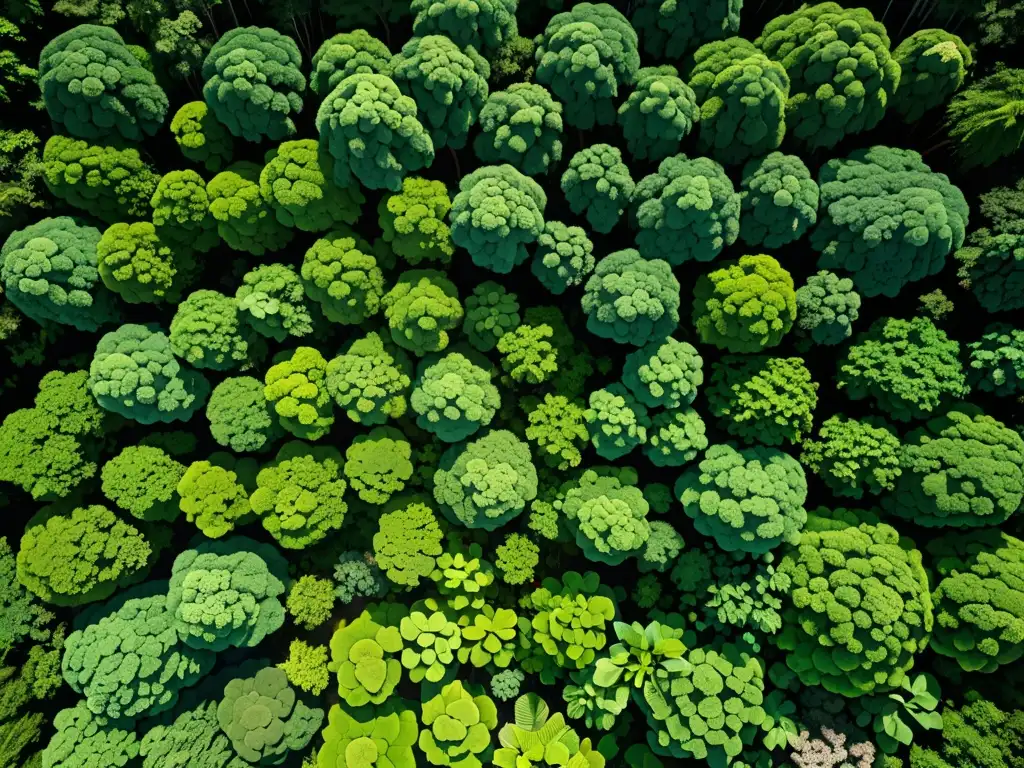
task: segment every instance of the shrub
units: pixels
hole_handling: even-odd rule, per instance
[[[979,407],[962,403],[907,435],[900,454],[901,473],[892,494],[883,498],[882,506],[889,514],[911,520],[922,526],[980,527],[1000,524],[1017,511],[1024,499],[1024,439],[1015,431],[990,416],[984,415]]]
[[[378,313],[384,291],[383,274],[370,245],[358,236],[347,230],[334,230],[316,240],[304,256],[300,273],[307,296],[318,303],[325,317],[331,322],[349,325],[359,324]]]
[[[23,314],[41,325],[52,322],[71,326],[79,331],[94,332],[105,324],[118,320],[120,313],[99,275],[97,247],[101,238],[99,230],[70,217],[44,219],[12,233],[0,249],[0,279],[6,300]]]
[[[85,141],[54,134],[45,144],[42,157],[42,177],[48,189],[55,197],[108,223],[113,223],[127,218],[148,217],[150,213],[150,200],[159,178],[153,170],[143,162],[137,150],[107,145],[92,145]]]
[[[194,523],[206,538],[215,539],[224,536],[251,514],[247,486],[251,477],[255,477],[256,468],[246,463],[218,459],[219,464],[208,461],[193,462],[184,473],[177,486],[180,508],[189,523]]]
[[[299,441],[291,441],[282,446],[273,462],[260,470],[257,479],[257,488],[250,497],[251,509],[260,517],[264,528],[286,549],[302,549],[322,540],[331,532],[340,528],[347,510],[347,503],[342,499],[347,484],[341,476],[342,457],[336,449],[329,447],[311,447]]]
[[[519,670],[510,668],[501,671],[492,676],[490,683],[490,689],[493,696],[504,703],[518,697],[521,685],[525,679],[525,675]]]
[[[859,420],[837,415],[829,418],[819,428],[817,441],[809,438],[804,441],[800,461],[823,480],[835,495],[861,499],[866,492],[876,495],[893,490],[902,471],[900,467],[900,440],[892,427],[879,417],[869,417]]]
[[[45,765],[49,768],[72,768],[92,763],[100,765],[127,764],[138,757],[140,750],[138,738],[129,724],[93,713],[82,700],[73,707],[60,710],[53,718],[53,725],[56,731],[41,754],[39,765]],[[24,765],[34,765],[33,761]]]
[[[164,122],[168,107],[168,98],[154,77],[131,52],[117,32],[109,27],[90,24],[81,24],[51,39],[39,55],[39,84],[44,105],[53,124],[76,137],[89,140],[106,139],[136,141],[155,134]]]
[[[534,763],[534,755],[538,756],[537,764],[551,765],[561,759],[573,764],[601,766],[604,757],[592,746],[589,738],[580,739],[575,730],[566,724],[562,712],[549,716],[548,705],[533,692],[517,698],[514,709],[515,721],[502,726],[499,738],[502,746],[494,752],[494,764],[500,768],[513,768],[526,762]]]
[[[355,180],[368,189],[385,189],[395,192],[401,191],[404,175],[430,166],[434,158],[434,147],[429,134],[417,117],[417,106],[411,97],[403,95],[391,77],[381,74],[359,73],[345,77],[324,99],[315,118],[321,146],[334,160],[334,183],[340,187],[348,187]],[[390,130],[381,131],[374,127],[380,122]]]
[[[315,441],[327,435],[334,422],[333,405],[326,383],[327,362],[315,348],[302,346],[295,349],[290,355],[287,351],[280,353],[275,364],[267,370],[264,393],[268,403],[272,403],[282,428],[301,439]]]
[[[233,299],[217,291],[199,290],[192,293],[178,305],[169,327],[169,340],[173,353],[190,364],[199,368],[223,371],[240,367],[249,360],[250,352],[249,334],[241,327],[237,303]]]
[[[822,270],[808,278],[807,283],[796,291],[798,329],[809,332],[813,343],[831,345],[839,344],[852,335],[852,323],[858,320],[862,297],[853,289],[853,280]]]
[[[475,696],[465,689],[459,680],[455,680],[442,688],[437,695],[422,704],[421,718],[425,728],[419,732],[418,744],[430,764],[444,766],[457,764],[466,768],[479,768],[483,765],[480,755],[485,759],[491,748],[491,732],[497,728],[497,710],[491,698],[483,694]]]
[[[469,131],[476,121],[488,94],[487,80],[490,76],[490,66],[472,45],[460,46],[448,37],[436,34],[412,37],[391,60],[391,77],[403,92],[415,100],[419,117],[430,134],[435,151],[447,146],[459,150],[465,146]]]
[[[526,246],[536,242],[544,227],[543,212],[547,202],[546,194],[539,184],[510,165],[484,166],[464,176],[460,181],[459,192],[453,200],[450,215],[452,240],[454,244],[466,249],[475,265],[504,275],[529,258]]]
[[[797,314],[796,293],[791,275],[770,255],[741,256],[737,262],[723,262],[720,268],[698,278],[694,289],[693,318],[701,340],[733,353],[751,353],[778,345],[795,322]]]
[[[355,28],[350,31],[335,34],[322,43],[312,58],[311,65],[310,87],[312,91],[322,97],[326,97],[340,82],[350,75],[364,73],[390,75],[392,70],[392,55],[387,45],[363,29]]]
[[[414,749],[419,731],[416,712],[394,704],[385,704],[373,717],[365,721],[357,720],[345,710],[336,705],[332,706],[328,714],[328,726],[323,730],[324,743],[317,754],[317,766],[324,768],[348,768],[352,759],[368,754],[381,764],[404,768],[415,765]]]
[[[900,65],[890,54],[890,41],[884,25],[875,19],[869,10],[863,8],[845,9],[833,2],[824,2],[777,17],[768,23],[755,43],[769,58],[782,64],[791,80],[786,120],[793,135],[813,149],[833,147],[846,136],[870,130],[881,121],[888,103],[894,100],[901,73]],[[853,61],[864,62],[851,70],[849,63]]]
[[[313,333],[315,317],[299,276],[291,266],[278,263],[259,265],[243,275],[241,284],[236,291],[235,297],[242,319],[260,335],[282,342],[291,336],[300,338]]]
[[[382,339],[378,333],[373,332],[352,341],[339,356],[329,361],[327,368],[326,387],[336,403],[353,422],[365,425],[377,425],[385,423],[388,418],[398,418],[405,414],[407,407],[406,393],[411,384],[412,365],[402,350]]]
[[[533,465],[528,445],[507,430],[493,430],[464,446],[456,445],[446,451],[434,476],[434,496],[446,518],[454,524],[491,531],[502,526],[520,514],[537,493],[537,474]]]
[[[914,151],[878,146],[856,151],[846,158],[828,161],[819,173],[823,217],[811,235],[811,246],[820,253],[818,268],[844,270],[852,273],[854,284],[865,297],[883,295],[892,298],[907,284],[938,273],[944,265],[947,254],[963,245],[969,208],[962,193],[945,175],[933,172]]]
[[[771,60],[757,49],[734,45],[732,39],[704,45],[694,53],[695,64],[690,74],[690,84],[700,105],[700,130],[698,146],[702,154],[709,154],[725,164],[739,164],[763,156],[778,149],[786,133],[786,109],[790,91],[790,77],[781,64]]]
[[[263,384],[251,376],[236,376],[225,379],[214,388],[206,408],[206,416],[210,423],[211,434],[218,444],[238,453],[265,451],[284,434],[275,411],[265,397]]]
[[[892,318],[880,318],[865,332],[857,336],[839,363],[836,383],[855,401],[870,396],[884,413],[896,420],[906,422],[927,417],[946,403],[964,396],[970,392],[959,359],[959,343],[951,340],[928,319],[918,316],[909,321]]]
[[[549,340],[554,335],[551,327],[547,325],[536,326],[523,324],[501,337],[498,342],[497,349],[501,356],[501,367],[515,384],[539,385],[550,379],[558,370],[557,351]]]
[[[169,717],[151,728],[141,738],[139,753],[142,757],[142,768],[159,768],[179,762],[198,768],[223,768],[238,759],[228,738],[221,730],[217,720],[217,701],[208,701],[182,712],[171,722]]]
[[[152,218],[158,237],[183,249],[190,249],[202,252],[209,251],[219,243],[215,220],[209,212],[209,200],[204,179],[193,170],[170,171],[162,176],[156,187],[150,202],[153,209]]]
[[[627,355],[623,370],[623,382],[640,402],[651,408],[665,407],[672,409],[691,404],[696,397],[698,388],[703,382],[703,361],[697,350],[687,342],[680,342],[670,336],[662,340],[654,341]]]
[[[491,92],[479,113],[480,132],[473,143],[475,155],[485,164],[507,163],[528,176],[539,175],[560,162],[562,155],[563,107],[544,86],[518,81],[504,90]]]
[[[592,444],[600,457],[611,461],[621,458],[646,441],[648,428],[650,424],[647,408],[635,399],[622,384],[614,383],[605,388],[590,393],[588,408],[583,415]]]
[[[292,640],[289,646],[289,658],[276,666],[285,672],[289,683],[303,691],[319,696],[329,685],[328,656],[327,646],[319,645],[312,646],[301,640]]]
[[[555,295],[561,295],[570,287],[582,284],[584,280],[594,269],[593,243],[583,228],[574,226],[569,226],[557,221],[546,221],[543,232],[539,235],[531,266],[531,270],[545,288]]]
[[[581,574],[567,570],[560,579],[545,578],[540,587],[522,599],[521,605],[533,614],[529,626],[533,640],[547,656],[552,657],[559,666],[570,669],[584,669],[594,663],[597,653],[607,645],[605,630],[616,615],[616,605],[607,587],[602,587],[598,575],[592,571]]]
[[[143,424],[186,420],[203,405],[209,392],[209,384],[201,374],[181,366],[174,358],[169,340],[155,325],[127,324],[101,337],[90,365],[88,386],[102,408]]]
[[[928,548],[938,574],[933,595],[935,610],[934,632],[928,645],[938,653],[954,658],[964,671],[996,672],[1001,666],[1012,663],[1024,655],[1024,604],[1021,600],[1024,589],[1024,542],[995,529],[960,532],[935,540]]]
[[[1019,715],[1001,710],[998,706],[974,691],[967,691],[964,705],[956,709],[951,701],[947,701],[942,708],[942,738],[935,742],[935,747],[913,744],[910,750],[910,768],[925,768],[929,766],[947,768],[967,762],[988,760],[997,768],[1014,768],[1017,761],[1014,755],[1020,737],[1021,725]]]
[[[641,35],[644,51],[650,56],[658,59],[669,58],[680,58],[704,42],[725,37],[738,31],[742,6],[741,0],[711,0],[707,3],[681,2],[671,2],[667,0],[643,0],[635,8],[632,18],[633,25]]]
[[[174,627],[184,644],[199,650],[222,651],[230,647],[254,647],[284,624],[285,612],[279,598],[285,593],[288,565],[273,547],[242,537],[234,537],[222,541],[204,542],[192,549],[186,549],[175,558],[167,591],[166,610],[172,614]]]
[[[676,153],[682,140],[688,135],[699,119],[700,112],[693,90],[680,79],[676,68],[669,64],[655,67],[643,67],[638,72],[634,89],[618,109],[618,122],[626,139],[628,152],[636,159],[658,162]]]
[[[285,139],[297,132],[292,115],[301,112],[303,105],[301,93],[306,89],[306,81],[301,69],[302,57],[294,40],[271,28],[250,26],[231,29],[224,33],[211,48],[203,63],[202,70],[204,100],[217,119],[235,136],[256,143],[265,138],[275,142]]]
[[[899,686],[914,662],[914,655],[926,646],[933,624],[932,603],[920,552],[890,526],[877,521],[870,513],[855,513],[840,509],[828,514],[824,509],[810,515],[796,547],[784,554],[778,570],[791,578],[794,585],[784,606],[782,631],[774,636],[777,646],[787,652],[786,663],[804,685],[820,685],[828,691],[850,697],[889,691]],[[864,610],[850,611],[851,599]]]
[[[378,566],[393,583],[410,588],[417,587],[420,578],[429,576],[434,567],[434,558],[442,553],[441,542],[443,535],[432,510],[422,502],[415,500],[381,515],[378,530],[373,537],[373,548]]]
[[[128,511],[133,517],[146,522],[173,522],[180,512],[176,490],[178,484],[185,472],[185,466],[169,456],[160,448],[139,445],[125,447],[122,451],[104,464],[101,473],[102,490],[105,497],[121,509]]]
[[[283,142],[268,153],[265,165],[259,175],[260,193],[264,201],[273,211],[282,226],[310,232],[320,232],[342,225],[353,225],[360,216],[360,207],[366,199],[356,185],[341,187],[334,184],[334,162],[332,157],[320,151],[317,141],[312,138]]]
[[[191,101],[182,105],[173,116],[170,125],[170,129],[179,148],[186,159],[203,165],[207,171],[218,172],[230,162],[234,149],[230,133],[225,128],[214,116],[204,101]]]
[[[163,239],[151,222],[115,223],[105,230],[97,244],[97,270],[105,286],[130,304],[166,302],[176,304],[195,266],[193,257],[187,249],[176,250],[173,244]]]
[[[585,471],[577,483],[566,491],[560,509],[585,556],[592,561],[609,565],[619,565],[632,556],[637,555],[651,535],[651,528],[646,519],[649,507],[640,489],[635,487],[636,475],[634,470],[604,467]]]
[[[221,728],[228,737],[235,751],[242,759],[255,764],[280,764],[289,753],[305,748],[322,723],[324,713],[322,709],[308,707],[289,686],[286,671],[273,667],[267,667],[258,671],[254,676],[232,679],[224,687],[223,697],[218,705],[217,718]]]
[[[450,229],[445,221],[451,208],[451,201],[445,183],[416,177],[407,177],[402,180],[401,191],[385,195],[378,206],[378,221],[384,240],[396,254],[414,267],[426,261],[448,264],[454,252]]]
[[[402,491],[413,474],[413,465],[411,461],[412,447],[400,430],[387,427],[377,427],[366,434],[357,436],[347,450],[344,471],[350,486],[362,500],[370,504],[385,504],[393,495]]]
[[[328,668],[337,674],[339,694],[348,707],[359,707],[369,703],[382,704],[390,697],[401,678],[402,665],[394,655],[403,650],[403,641],[398,629],[392,626],[382,626],[373,620],[367,611],[363,611],[355,620],[340,628],[333,634],[330,643],[332,661]]]
[[[330,579],[320,578],[308,574],[300,577],[289,589],[285,607],[298,626],[306,630],[313,630],[325,623],[331,618],[335,600],[334,585]]]
[[[411,0],[410,11],[415,15],[413,21],[413,35],[420,37],[427,35],[446,35],[461,48],[472,45],[484,54],[490,55],[505,42],[517,35],[516,4],[513,0],[484,0],[468,7],[454,0]]]
[[[449,340],[448,331],[457,328],[463,317],[463,310],[454,284],[440,272],[433,270],[409,270],[400,275],[395,286],[381,298],[393,341],[401,347],[421,356],[429,352],[439,352],[447,347]]]
[[[725,356],[714,367],[706,394],[711,413],[724,421],[726,431],[748,443],[762,443],[775,446],[787,442],[799,444],[811,430],[819,385],[812,378],[803,359],[760,356]]]
[[[681,407],[677,409],[662,411],[654,415],[647,430],[647,440],[642,447],[643,453],[652,464],[658,467],[670,467],[681,466],[691,461],[708,446],[708,439],[705,435],[706,427],[704,421],[696,410],[691,407]]]
[[[1024,138],[1024,123],[1017,116],[1024,100],[1024,70],[1005,68],[978,80],[953,97],[947,109],[947,125],[962,167],[966,169],[989,166],[1018,151]]]
[[[272,208],[262,197],[259,184],[261,167],[252,162],[236,162],[212,178],[207,186],[210,213],[217,223],[217,233],[230,248],[257,256],[283,248],[292,238],[293,232],[278,221]]]
[[[495,349],[503,335],[514,329],[521,321],[519,311],[520,307],[516,294],[510,293],[501,285],[493,281],[486,281],[477,285],[466,299],[465,316],[462,328],[472,346],[482,352],[489,352]]]
[[[512,533],[506,535],[504,542],[495,549],[496,556],[495,565],[502,573],[502,579],[507,585],[516,586],[533,581],[534,571],[539,562],[539,548],[530,539],[520,534]],[[510,696],[502,700],[507,700]]]
[[[627,249],[615,252],[601,259],[586,284],[581,306],[587,315],[587,329],[599,337],[641,346],[654,339],[667,337],[679,323],[679,284],[667,261],[644,259],[637,250]]]
[[[581,452],[590,436],[585,423],[585,412],[581,401],[571,400],[561,395],[553,395],[546,393],[543,401],[538,403],[528,414],[529,425],[525,431],[526,438],[535,444],[538,453],[543,461],[550,467],[563,471],[578,466],[582,460]]]
[[[636,238],[637,247],[645,259],[663,259],[675,267],[691,260],[710,261],[716,258],[726,246],[733,244],[738,236],[741,201],[723,167],[709,158],[701,157],[690,159],[680,154],[665,159],[659,164],[657,172],[647,176],[637,184],[631,204],[631,216],[638,230]]]
[[[376,598],[381,597],[388,591],[388,584],[381,571],[374,562],[371,554],[352,550],[341,554],[334,570],[334,578],[337,584],[334,594],[345,605],[351,604],[355,598],[362,597]]]
[[[1024,331],[1018,330],[1004,323],[994,323],[985,327],[982,337],[977,341],[968,344],[969,356],[967,375],[970,387],[999,396],[1007,396],[1019,393],[1024,389]]]
[[[740,188],[741,210],[739,236],[748,246],[776,248],[798,241],[817,222],[820,192],[818,185],[800,157],[773,152],[762,158],[751,160],[744,166]]]
[[[429,365],[423,365],[410,397],[411,409],[417,413],[417,425],[449,443],[455,443],[464,440],[491,422],[501,404],[500,395],[488,372],[460,353],[450,352]]]
[[[945,103],[963,84],[969,70],[973,67],[974,59],[970,50],[958,36],[940,29],[922,29],[915,32],[901,42],[892,53],[893,59],[901,66],[901,76],[892,107],[907,124],[917,122],[928,112]]]
[[[86,704],[92,712],[112,719],[125,718],[131,720],[169,710],[176,704],[180,690],[194,684],[212,668],[214,656],[210,651],[192,649],[179,640],[173,615],[162,592],[166,582],[152,582],[116,599],[106,607],[106,613],[95,615],[93,622],[67,636],[61,667],[65,680],[76,692],[84,695]]]
[[[616,148],[607,144],[599,143],[585,147],[573,155],[566,170],[561,177],[561,188],[573,213],[586,216],[588,224],[598,233],[606,234],[612,230],[631,201],[635,186],[628,167],[622,160],[621,152]]]
[[[145,574],[151,555],[150,545],[137,528],[120,520],[107,508],[99,505],[69,508],[46,507],[28,520],[17,554],[17,580],[34,594],[46,601],[61,606],[73,606],[107,599],[118,589],[133,583]]]
[[[803,468],[795,459],[777,449],[760,446],[738,450],[729,443],[709,447],[702,461],[679,477],[675,485],[675,493],[699,533],[714,539],[718,547],[728,552],[739,551],[760,556],[784,543],[795,544],[808,516],[803,506],[807,495],[807,486]]]
[[[437,608],[439,604],[432,598],[428,598],[421,607],[415,607],[399,621],[399,629],[405,645],[402,651],[401,660],[402,666],[408,670],[410,680],[416,684],[425,680],[429,683],[440,683],[450,667],[454,673],[458,667],[451,667],[455,662],[455,653],[461,646],[461,633],[458,625]]]

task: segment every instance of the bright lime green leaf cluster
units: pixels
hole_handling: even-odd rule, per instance
[[[616,615],[616,604],[608,588],[602,586],[598,575],[593,572],[580,573],[568,570],[560,579],[546,578],[537,589],[521,600],[522,606],[533,615],[528,625],[534,642],[561,667],[572,669],[583,669],[594,663],[597,653],[607,645],[605,630]]]
[[[260,335],[282,342],[291,337],[305,337],[313,332],[315,318],[314,309],[304,292],[300,277],[290,265],[272,263],[258,266],[244,274],[235,295],[242,318]]]
[[[205,460],[191,463],[177,485],[180,508],[189,523],[193,523],[207,538],[217,539],[232,531],[236,525],[252,514],[247,487],[243,483],[255,477],[256,469],[254,461],[240,460],[237,464],[231,460],[216,464]]]
[[[331,656],[332,660],[329,669],[337,674],[339,695],[349,707],[359,707],[369,703],[382,704],[388,699],[401,679],[402,665],[396,655],[405,647],[398,627],[382,626],[375,622],[366,610],[361,615],[335,632],[330,641]]]
[[[360,237],[348,230],[334,230],[315,241],[304,257],[300,272],[306,294],[320,305],[324,315],[330,322],[348,325],[361,323],[379,312],[384,291],[384,277],[371,246]]]
[[[539,385],[549,380],[558,371],[557,352],[550,340],[553,336],[552,328],[547,325],[536,326],[524,324],[501,336],[497,344],[497,350],[501,356],[501,366],[513,382],[522,385]]]
[[[257,256],[283,248],[292,238],[293,232],[279,222],[272,208],[263,198],[260,189],[261,166],[245,161],[234,163],[211,179],[207,186],[210,213],[216,221],[218,234],[230,248]]]
[[[411,709],[403,708],[399,705],[385,704],[372,718],[362,721],[355,719],[352,714],[337,705],[332,706],[328,714],[328,726],[323,730],[324,743],[318,751],[315,765],[319,768],[351,768],[362,760],[365,765],[385,765],[397,768],[414,768],[416,759],[413,750],[418,738],[419,728],[416,713]]]
[[[106,462],[101,471],[101,486],[104,496],[121,509],[128,511],[133,517],[146,522],[173,522],[180,512],[176,490],[178,484],[185,472],[185,466],[169,456],[161,448],[140,445],[125,447],[121,452]]]
[[[399,628],[404,644],[400,659],[403,667],[408,671],[410,680],[416,684],[425,680],[430,683],[437,683],[443,680],[448,669],[455,663],[457,651],[461,650],[462,636],[459,626],[442,612],[434,598],[428,598],[422,607],[415,607],[399,622]]]
[[[401,191],[385,195],[378,206],[378,221],[384,239],[397,255],[414,267],[425,261],[447,264],[451,260],[454,250],[449,227],[446,222],[451,206],[447,188],[443,182],[410,176],[402,180]]]
[[[152,220],[158,236],[163,240],[174,245],[179,249],[191,249],[202,252],[209,251],[219,243],[215,220],[210,213],[206,182],[199,174],[192,170],[171,171],[161,177],[150,201],[153,209]]]
[[[564,396],[545,393],[543,401],[537,404],[528,414],[528,425],[525,431],[526,438],[534,444],[542,460],[550,467],[563,471],[578,466],[582,460],[582,451],[590,437],[586,423],[585,410],[581,401],[568,399]]]
[[[491,746],[491,732],[497,728],[497,710],[492,700],[484,694],[476,695],[465,689],[458,679],[442,688],[436,696],[422,704],[421,718],[424,728],[420,731],[418,744],[430,764],[441,766],[457,765],[463,768],[482,768],[481,754],[485,760]]]
[[[429,577],[435,566],[434,558],[442,554],[441,544],[443,533],[431,508],[417,499],[397,509],[383,513],[379,521],[379,530],[373,535],[373,548],[378,566],[393,583],[410,588],[417,587],[421,578]]]
[[[325,381],[327,374],[327,362],[315,348],[299,346],[290,355],[285,351],[276,364],[270,367],[266,373],[264,395],[275,411],[283,428],[300,439],[315,441],[327,435],[334,422],[333,403]]]
[[[400,430],[388,427],[377,427],[366,434],[357,436],[347,450],[344,471],[350,486],[363,501],[372,504],[385,504],[393,495],[402,491],[412,476],[411,445]]]
[[[264,395],[265,384],[250,376],[228,377],[215,387],[207,403],[206,414],[212,436],[217,443],[237,453],[267,451],[275,441],[284,434],[275,411]]]
[[[357,185],[341,187],[334,183],[334,162],[332,157],[320,151],[315,139],[284,141],[269,153],[259,179],[261,196],[274,212],[281,226],[312,232],[320,232],[341,225],[353,225],[359,217],[361,205],[365,202],[365,198]]]
[[[144,303],[176,302],[194,264],[187,249],[176,250],[172,244],[162,238],[152,223],[144,221],[131,223],[116,223],[105,229],[97,245],[97,267],[104,285],[130,304]]]
[[[778,345],[794,324],[797,314],[796,294],[792,277],[773,257],[765,255],[741,256],[738,261],[723,262],[718,269],[698,278],[694,289],[693,320],[702,341],[734,353],[756,352]]]
[[[170,129],[184,158],[203,165],[210,172],[218,172],[230,162],[233,152],[232,139],[230,134],[222,124],[218,122],[204,101],[191,101],[181,106],[173,116],[170,125]]]
[[[241,325],[237,303],[234,299],[216,291],[203,289],[194,292],[178,305],[169,327],[169,338],[172,350],[181,359],[199,368],[221,371],[240,367],[248,361],[250,353],[250,332]]]

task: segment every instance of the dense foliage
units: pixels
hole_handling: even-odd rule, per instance
[[[679,0],[7,0],[0,15],[0,768],[676,768],[1024,768],[1024,1],[1010,0],[823,1]]]

